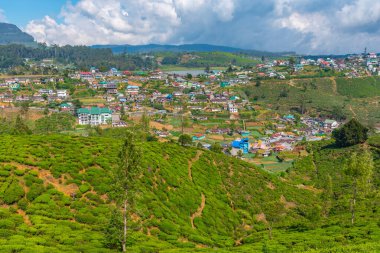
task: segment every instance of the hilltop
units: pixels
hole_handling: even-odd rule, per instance
[[[254,50],[244,49],[225,46],[212,45],[208,44],[195,44],[173,45],[167,45],[151,44],[146,45],[95,45],[91,47],[96,48],[104,48],[111,49],[115,53],[146,53],[169,52],[183,53],[188,52],[215,52],[238,53],[244,53],[248,55],[255,56],[272,56],[295,55],[295,52],[270,52]]]
[[[215,248],[241,252],[260,252],[264,250],[303,252],[312,249],[316,252],[334,249],[368,252],[380,248],[377,242],[380,237],[376,216],[379,198],[373,195],[368,202],[361,200],[358,205],[358,226],[349,226],[347,193],[343,191],[346,180],[339,167],[345,155],[356,148],[340,150],[328,147],[329,143],[319,143],[310,147],[313,155],[299,159],[288,173],[282,175],[270,174],[242,161],[211,152],[190,147],[184,148],[176,144],[153,142],[138,143],[144,153],[137,181],[132,182],[131,187],[136,190],[129,213],[128,247],[131,252],[153,252],[157,251],[178,252],[208,251]],[[96,137],[89,138],[55,135],[51,136],[3,136],[0,141],[0,215],[1,251],[41,251],[58,252],[63,251],[102,252],[115,251],[115,243],[120,236],[117,232],[120,216],[115,208],[114,171],[119,161],[118,154],[123,141],[119,139]],[[325,178],[332,178],[334,200],[325,194],[328,190]],[[376,161],[379,155],[376,138],[371,140]],[[380,171],[376,163],[375,179]],[[376,179],[375,186],[377,191],[379,183]]]
[[[30,44],[34,43],[34,38],[30,35],[26,33],[21,31],[16,25],[5,23],[0,23],[0,45],[15,44]]]

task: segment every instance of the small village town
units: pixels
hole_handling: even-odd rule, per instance
[[[324,1],[288,0],[148,0],[13,0],[0,2],[0,253],[58,252],[109,253],[361,253],[380,252],[380,0],[328,0]]]
[[[231,68],[220,70],[146,71],[123,71],[113,68],[105,73],[94,67],[85,71],[73,71],[65,76],[44,78],[23,77],[0,79],[0,104],[2,112],[27,104],[31,111],[43,111],[69,113],[77,118],[77,134],[85,134],[84,127],[127,127],[145,117],[149,118],[150,131],[161,141],[175,141],[183,134],[189,135],[195,145],[208,149],[217,144],[225,154],[235,156],[274,171],[289,168],[293,159],[302,154],[305,146],[299,144],[308,141],[317,141],[330,138],[332,131],[340,126],[343,120],[338,118],[314,116],[299,112],[281,112],[269,108],[264,104],[255,103],[255,98],[242,97],[241,87],[246,87],[253,84],[257,86],[263,81],[291,79],[301,77],[311,71],[321,70],[333,72],[338,72],[346,78],[356,78],[380,74],[378,60],[376,54],[369,54],[365,57],[355,55],[347,59],[300,59],[295,63],[293,58],[268,60],[248,70]],[[52,61],[45,60],[37,64],[43,66],[56,67]]]

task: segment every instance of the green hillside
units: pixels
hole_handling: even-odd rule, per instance
[[[349,118],[355,117],[368,124],[380,123],[380,107],[378,101],[379,91],[380,91],[378,82],[376,78],[349,79],[332,77],[332,78],[303,79],[281,80],[266,80],[262,81],[259,87],[254,84],[247,86],[235,88],[243,97],[247,97],[253,102],[266,106],[283,113],[288,113],[291,111],[300,113],[302,106],[307,114],[312,115],[318,115],[330,117],[334,117],[343,115]]]
[[[380,250],[380,230],[377,216],[379,209],[378,195],[370,195],[367,200],[358,200],[358,216],[356,225],[350,225],[347,194],[344,190],[346,179],[340,168],[345,155],[353,149],[338,150],[328,147],[328,143],[321,143],[308,147],[314,155],[299,159],[288,173],[281,175],[269,174],[242,161],[207,151],[181,147],[176,144],[152,142],[139,143],[143,155],[138,175],[130,187],[136,191],[130,203],[128,229],[128,251],[133,252],[208,252],[218,248],[220,252],[306,252],[329,252],[333,248],[338,252],[348,251],[355,252],[368,252]],[[99,137],[74,137],[58,136],[1,136],[0,144],[0,252],[116,252],[115,243],[120,237],[120,211],[115,208],[115,169],[119,163],[118,155],[122,144],[122,140]],[[326,196],[326,178],[332,178],[333,194]],[[375,178],[379,178],[379,152],[374,145],[373,152],[377,162]],[[374,192],[378,191],[379,181],[374,180]],[[378,142],[376,138],[371,140],[371,145]]]
[[[367,78],[360,78],[350,79],[338,78],[337,80],[338,88],[338,92],[342,95],[357,98],[376,97],[380,96],[380,79],[377,77],[369,77]]]

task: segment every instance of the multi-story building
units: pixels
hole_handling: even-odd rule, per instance
[[[111,110],[107,108],[91,107],[90,109],[88,108],[79,108],[77,112],[80,126],[81,125],[92,125],[92,126],[108,124],[112,121],[112,112]]]

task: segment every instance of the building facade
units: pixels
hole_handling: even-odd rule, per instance
[[[113,121],[112,120],[112,112],[111,110],[107,108],[91,107],[90,109],[86,108],[79,108],[77,112],[80,126],[81,125],[92,125],[92,126],[108,124]]]

